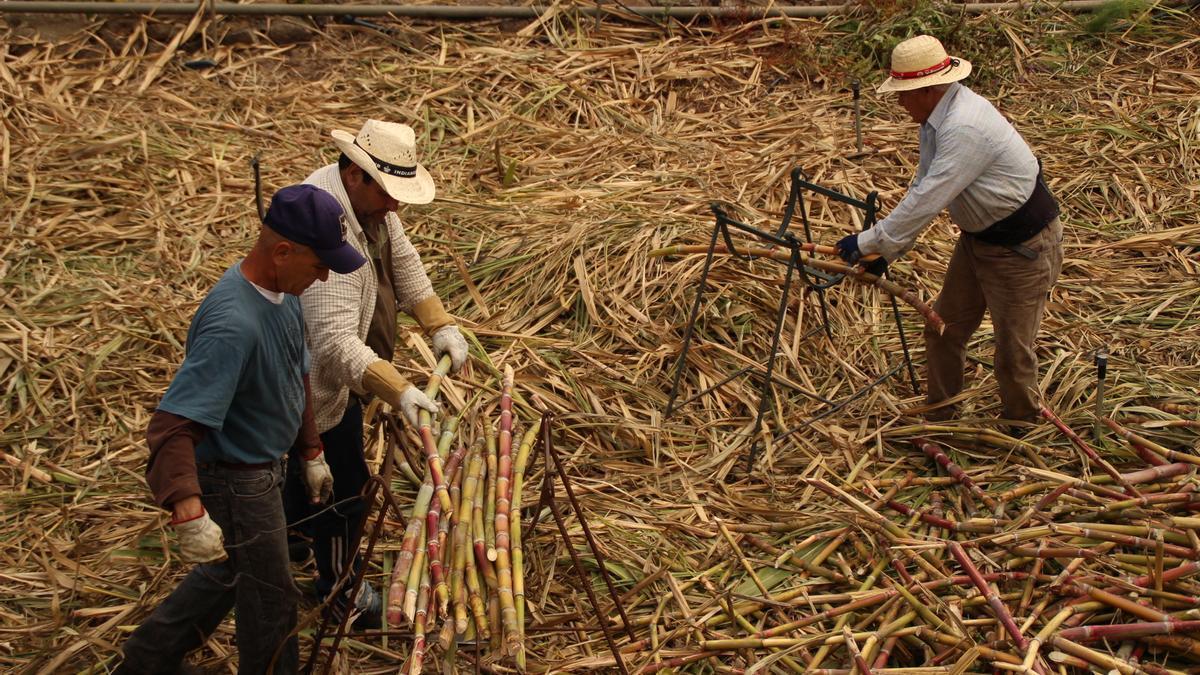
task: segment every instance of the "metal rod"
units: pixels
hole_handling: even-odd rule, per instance
[[[790,288],[795,270],[800,267],[798,242],[788,234],[793,243],[774,327],[772,342],[760,395],[756,419],[752,433],[750,450],[747,456],[746,471],[748,475],[752,475],[760,441],[759,435],[762,425],[762,421],[773,394],[773,371],[781,337],[782,328],[787,311]]]
[[[265,212],[263,204],[263,197],[260,173],[260,159],[257,153],[250,160],[254,181],[256,206],[257,212],[260,222],[265,222]]]
[[[172,2],[114,2],[54,0],[1,0],[0,13],[163,14],[192,15],[203,9],[214,15],[301,16],[386,16],[433,19],[539,18],[551,10],[550,6],[474,6],[385,4],[375,5],[319,3],[311,4],[202,2],[194,3]],[[561,10],[566,14],[601,17],[608,16],[634,15],[645,18],[670,18],[684,20],[702,18],[737,19],[751,21],[767,18],[823,18],[857,7],[858,2],[832,6],[696,7],[658,7],[642,6],[620,7],[588,5]],[[974,14],[1028,8],[1036,2],[996,2],[992,3],[969,3],[961,6],[963,11]],[[1105,5],[1109,0],[1067,0],[1063,2],[1045,2],[1047,8],[1077,13],[1095,10]],[[1186,0],[1165,0],[1160,6],[1180,6]]]
[[[862,154],[863,150],[861,127],[860,94],[861,81],[856,78],[852,82],[853,101],[854,113],[854,123],[856,143],[856,154]]]
[[[704,292],[714,256],[715,249],[721,227],[719,220],[714,227],[702,274],[697,288],[696,295],[685,332],[683,344],[672,380],[672,385],[667,405],[664,412],[665,416],[669,418],[675,410],[674,405],[683,371],[686,366],[686,359],[694,333],[695,323],[698,318]]]
[[[577,552],[571,543],[571,539],[553,493],[552,483],[556,474],[566,494],[586,538],[597,564],[600,574],[606,585],[623,622],[623,626],[631,640],[635,639],[633,629],[612,583],[605,565],[605,560],[597,545],[571,487],[569,479],[560,461],[552,441],[552,430],[553,414],[547,410],[542,417],[541,441],[545,458],[543,464],[544,477],[543,485],[550,485],[548,505],[573,564],[575,570],[596,614],[606,642],[621,673],[629,675],[604,615],[600,615],[600,605]]]

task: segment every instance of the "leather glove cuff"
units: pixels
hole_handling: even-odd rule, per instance
[[[445,310],[440,298],[436,295],[431,295],[413,306],[410,312],[422,328],[426,335],[431,335],[439,329],[449,325],[454,325],[455,321]]]
[[[400,397],[403,391],[411,385],[396,369],[390,362],[380,359],[370,364],[364,372],[362,379],[362,388],[386,402],[394,408],[399,409],[401,404]]]

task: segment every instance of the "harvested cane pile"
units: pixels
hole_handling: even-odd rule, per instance
[[[248,159],[261,154],[268,193],[335,159],[327,132],[373,117],[413,123],[440,200],[401,214],[444,300],[474,338],[472,367],[439,385],[445,420],[460,420],[448,453],[463,452],[456,481],[448,458],[441,470],[452,511],[437,555],[403,535],[411,520],[392,518],[367,573],[375,588],[388,588],[407,564],[399,627],[410,627],[425,596],[426,667],[472,668],[478,612],[469,613],[459,647],[438,647],[445,619],[458,628],[453,537],[472,475],[471,553],[476,535],[474,502],[483,494],[484,554],[462,558],[468,612],[472,607],[470,559],[488,612],[487,547],[487,437],[496,432],[505,366],[512,367],[516,457],[540,406],[557,414],[556,442],[631,622],[618,622],[572,514],[566,543],[545,515],[522,533],[526,617],[516,619],[529,672],[615,670],[599,627],[609,622],[629,671],[958,673],[1005,669],[1181,672],[1196,666],[1194,472],[1200,337],[1197,21],[1189,12],[1144,6],[1077,18],[1046,5],[977,17],[923,4],[871,3],[851,18],[698,24],[580,20],[564,4],[543,20],[529,23],[321,25],[290,20],[4,18],[0,28],[0,252],[0,539],[0,670],[31,673],[102,672],[115,663],[121,641],[183,574],[164,515],[150,504],[143,481],[145,424],[181,358],[188,319],[217,276],[245,251],[256,230]],[[707,203],[722,200],[743,222],[773,230],[795,165],[817,183],[860,197],[876,189],[887,212],[916,168],[916,132],[897,105],[863,87],[865,157],[855,159],[849,79],[877,82],[889,45],[914,31],[933,31],[977,66],[970,85],[999,104],[1035,148],[1066,215],[1065,263],[1042,329],[1039,391],[1047,410],[1080,437],[1074,441],[1049,420],[1016,440],[997,422],[988,322],[977,333],[958,422],[929,426],[903,372],[863,390],[899,364],[902,348],[886,296],[869,284],[843,284],[827,292],[828,332],[816,296],[797,287],[788,306],[763,433],[753,437],[758,379],[744,373],[703,397],[696,394],[766,356],[783,273],[774,260],[718,259],[681,380],[679,411],[663,414],[704,256],[652,250],[706,244],[712,225]],[[927,304],[939,287],[955,234],[940,218],[889,277]],[[391,490],[406,516],[426,493],[431,510],[445,507],[423,438],[412,432]],[[354,673],[392,673],[416,656],[410,639],[356,636],[342,642],[340,667]],[[502,610],[480,650],[480,668],[510,673],[520,654]],[[827,245],[859,226],[851,213],[818,199],[809,206],[816,241]],[[423,384],[436,367],[423,336],[404,330],[400,368]],[[228,672],[235,662],[232,623],[223,624],[195,661]],[[1096,422],[1094,352],[1105,346],[1111,355],[1101,422]],[[571,570],[571,549],[579,553],[602,600],[598,616]],[[903,303],[900,316],[918,367],[923,316]],[[536,501],[513,486],[510,526],[530,526]],[[764,448],[751,476],[740,469],[752,442]],[[524,484],[540,485],[543,467],[530,467]],[[315,637],[311,619],[301,633],[306,653]],[[441,596],[430,563],[444,560]]]

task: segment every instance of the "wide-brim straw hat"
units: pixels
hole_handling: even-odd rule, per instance
[[[968,76],[972,69],[971,63],[964,59],[949,56],[939,40],[929,35],[920,35],[901,42],[892,51],[890,77],[878,87],[878,92],[893,92],[906,91],[958,81]]]
[[[341,130],[331,131],[334,142],[342,152],[383,186],[387,193],[399,202],[410,204],[426,204],[434,199],[436,188],[431,175],[417,160],[415,134],[412,128],[406,125],[369,119],[363,125],[356,136]]]

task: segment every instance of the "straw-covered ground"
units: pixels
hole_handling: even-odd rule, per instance
[[[184,574],[165,515],[151,504],[144,480],[146,422],[181,359],[189,316],[222,270],[246,251],[257,229],[248,159],[261,155],[267,195],[335,159],[329,132],[373,117],[413,124],[440,191],[433,205],[403,208],[402,217],[448,307],[477,338],[474,366],[442,387],[448,410],[465,410],[460,438],[470,445],[495,423],[499,368],[516,369],[518,434],[534,417],[536,400],[558,413],[557,444],[619,588],[636,645],[601,594],[630,671],[754,672],[849,668],[856,650],[870,669],[923,667],[927,673],[1022,669],[1030,638],[1043,633],[1035,671],[1081,666],[1132,673],[1194,670],[1200,650],[1179,622],[1176,636],[1066,633],[1070,626],[1194,621],[1196,540],[1197,386],[1200,379],[1200,37],[1195,13],[1128,5],[1103,15],[1073,16],[1046,7],[981,16],[895,3],[835,19],[706,23],[594,22],[560,10],[542,22],[360,26],[266,21],[6,17],[0,27],[0,229],[0,590],[0,669],[14,673],[101,672],[116,662],[117,646]],[[779,223],[793,166],[825,186],[859,196],[878,190],[885,211],[897,202],[916,165],[916,129],[890,98],[873,93],[891,44],[914,31],[933,31],[977,68],[970,84],[997,104],[1033,145],[1064,208],[1065,262],[1042,329],[1040,395],[1106,462],[1088,457],[1048,422],[1015,442],[998,423],[989,322],[976,335],[961,419],[947,427],[923,428],[908,380],[897,375],[808,425],[900,362],[900,343],[886,295],[848,281],[826,292],[831,340],[821,330],[818,296],[793,286],[763,432],[753,439],[758,383],[747,375],[663,415],[704,256],[649,256],[668,244],[706,244],[713,223],[709,202],[722,201],[747,223],[770,229]],[[680,402],[767,355],[783,266],[718,257],[681,383]],[[546,517],[525,538],[530,670],[613,669],[613,662],[553,522]],[[928,300],[937,292],[956,233],[940,217],[891,277]],[[350,639],[341,662],[353,672],[394,672],[410,649],[404,637]],[[1136,448],[1095,421],[1095,350],[1109,350],[1105,413],[1143,439]],[[847,210],[809,200],[815,240],[828,244],[860,225]],[[196,660],[232,673],[233,622],[226,622]],[[421,383],[433,365],[425,340],[410,330],[398,360]],[[865,157],[855,160],[850,78],[862,77]],[[377,585],[398,549],[402,523],[393,523],[370,572]],[[899,305],[917,368],[923,361],[920,314]],[[569,530],[599,592],[595,562],[572,515]],[[974,490],[934,463],[939,448],[973,480]],[[973,566],[999,594],[990,605],[963,572]],[[527,479],[526,524],[542,474],[540,462]],[[507,670],[514,660],[484,646],[484,665]],[[750,477],[741,468],[753,440],[763,449]],[[399,479],[394,492],[407,509],[415,488]],[[791,623],[766,643],[751,634]],[[1023,636],[1004,631],[1010,613]],[[534,633],[546,624],[579,630]],[[311,648],[311,615],[301,648]]]

